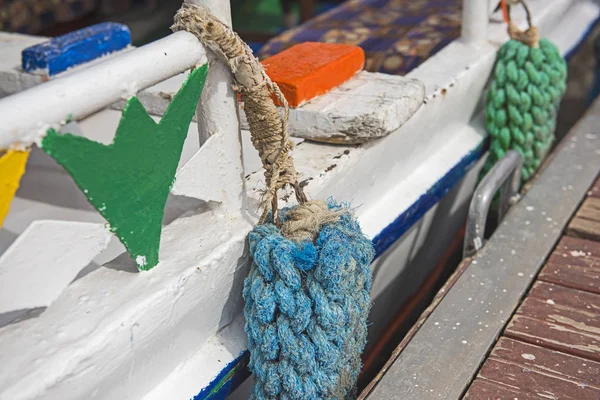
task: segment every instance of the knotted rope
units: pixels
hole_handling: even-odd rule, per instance
[[[508,150],[513,149],[521,153],[524,159],[522,174],[524,183],[533,176],[550,150],[553,142],[559,104],[566,89],[567,66],[556,46],[546,39],[539,39],[538,29],[532,24],[529,8],[523,0],[508,0],[512,5],[520,4],[525,8],[529,27],[526,31],[520,31],[511,20],[506,1],[502,0],[502,4],[509,35],[511,39],[500,48],[493,74],[493,79],[487,96],[485,112],[487,130],[491,137],[489,157],[483,170],[483,174],[487,173],[492,167]]]
[[[299,185],[297,175],[290,152],[293,147],[287,128],[289,110],[287,101],[276,84],[272,82],[265,72],[260,62],[252,55],[252,51],[235,32],[216,18],[204,7],[187,4],[183,4],[182,8],[176,13],[173,31],[185,30],[193,34],[206,46],[218,55],[231,69],[236,85],[236,90],[241,93],[245,111],[250,129],[252,143],[257,150],[262,162],[267,188],[263,199],[264,209],[259,222],[264,222],[271,206],[274,219],[278,225],[277,208],[277,191],[290,184],[294,189],[298,201],[301,205],[307,201],[303,191]],[[282,119],[271,97],[273,93],[284,106],[284,116]]]
[[[258,225],[249,235],[249,247],[253,262],[249,274],[244,283],[243,295],[246,302],[244,309],[250,354],[249,367],[255,377],[252,397],[257,400],[276,399],[305,400],[335,400],[352,398],[361,363],[360,357],[366,343],[371,280],[370,264],[374,256],[373,243],[363,235],[357,222],[346,207],[332,202],[308,201],[299,184],[290,151],[292,147],[287,128],[288,110],[287,102],[276,85],[267,76],[262,66],[245,43],[225,25],[212,16],[206,8],[185,4],[176,15],[173,30],[187,30],[218,55],[230,68],[234,77],[236,90],[241,92],[254,146],[258,151],[264,168],[267,187],[263,200],[264,210]],[[299,205],[278,212],[277,191],[287,185],[293,186]],[[272,99],[273,94],[284,106],[284,116],[280,116]]]

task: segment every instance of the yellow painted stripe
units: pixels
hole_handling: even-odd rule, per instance
[[[3,221],[9,210],[11,202],[19,186],[20,180],[25,170],[25,166],[29,155],[29,151],[9,150],[0,157],[0,228],[2,225]]]

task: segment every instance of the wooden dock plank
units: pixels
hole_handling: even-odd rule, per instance
[[[520,365],[492,358],[489,358],[480,371],[480,376],[488,380],[510,388],[520,393],[535,394],[534,398],[557,399],[596,400],[600,399],[600,389],[586,385],[580,382],[567,379],[563,379],[547,374],[542,371],[531,370],[522,368]]]
[[[501,338],[481,370],[479,375],[473,383],[464,398],[469,399],[527,399],[532,398],[559,399],[596,400],[600,398],[600,363],[581,358],[514,340],[506,338]]]
[[[565,287],[549,283],[537,281],[534,285],[531,290],[528,297],[533,300],[534,299],[541,301],[551,312],[563,314],[573,313],[580,314],[585,317],[589,324],[600,328],[600,296],[596,294]],[[524,304],[519,311],[528,316],[532,316],[532,314],[527,312]]]
[[[539,397],[532,394],[525,393],[512,387],[507,387],[487,380],[482,378],[477,378],[472,384],[463,399],[466,400],[512,400],[517,399],[522,400],[539,399]]]
[[[505,332],[505,336],[592,360],[600,361],[600,295],[566,288],[538,281],[534,286],[530,293],[509,323]]]
[[[600,361],[600,337],[597,335],[591,337],[587,335],[571,329],[545,321],[520,315],[517,315],[512,319],[507,331],[506,336],[520,340],[578,356],[598,361]]]
[[[600,294],[600,243],[582,239],[569,237],[563,237],[549,259],[547,264],[542,270],[539,276],[539,280],[553,283],[568,287],[592,292]]]
[[[573,288],[592,292],[600,294],[600,272],[590,268],[585,268],[574,266],[563,268],[555,264],[550,264],[545,267],[543,272],[540,276],[540,280],[554,283]]]
[[[490,358],[501,360],[517,365],[526,370],[531,370],[546,374],[560,379],[572,381],[581,386],[590,386],[600,390],[600,363],[583,358],[552,350],[504,337],[502,337],[490,355]]]
[[[600,241],[600,197],[588,197],[584,202],[569,225],[567,231],[568,235],[592,240],[596,241]]]

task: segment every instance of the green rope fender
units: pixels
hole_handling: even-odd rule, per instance
[[[537,170],[550,150],[553,141],[559,104],[566,90],[567,65],[556,46],[546,39],[537,40],[537,29],[530,24],[529,31],[521,32],[509,21],[509,32],[511,39],[500,48],[493,73],[493,79],[486,99],[485,114],[486,128],[491,138],[489,156],[482,173],[486,174],[493,166],[510,148],[518,151],[524,158],[522,173],[523,182],[529,180]]]

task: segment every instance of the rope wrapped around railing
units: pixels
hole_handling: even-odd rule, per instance
[[[249,367],[255,377],[252,397],[257,400],[270,399],[352,399],[361,365],[361,354],[366,342],[371,280],[370,264],[375,254],[371,241],[363,235],[357,222],[347,206],[330,201],[308,201],[300,186],[291,154],[292,145],[287,130],[287,102],[248,47],[231,29],[211,15],[207,8],[185,4],[175,16],[174,30],[186,30],[192,33],[206,46],[215,52],[231,69],[237,89],[241,94],[250,128],[253,145],[259,153],[263,165],[267,187],[263,202],[264,209],[258,225],[249,235],[249,247],[253,262],[243,290],[250,359]],[[278,211],[277,191],[289,185],[294,189],[299,205]],[[271,97],[275,97],[286,107],[282,117]]]

